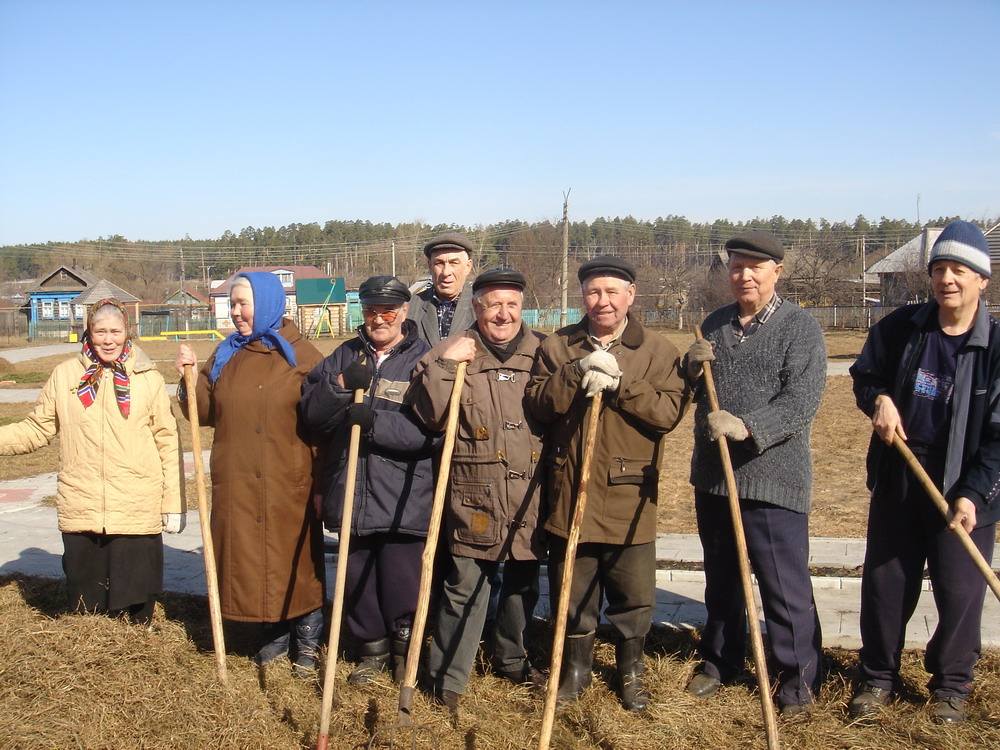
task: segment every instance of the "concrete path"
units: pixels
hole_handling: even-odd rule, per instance
[[[32,478],[0,482],[0,574],[19,573],[61,578],[62,540],[57,528],[55,508],[39,504],[44,497],[55,495],[55,474],[47,474]],[[813,582],[825,646],[860,647],[858,612],[860,600],[860,579],[851,573],[861,569],[866,541],[859,539],[813,539],[809,564],[818,571],[837,570],[840,576],[814,576]],[[672,627],[698,629],[705,624],[704,573],[699,569],[703,554],[696,534],[660,534],[657,540],[657,588],[654,621]],[[197,511],[189,511],[187,528],[180,535],[165,535],[165,586],[169,591],[205,595],[205,579],[200,528]],[[930,587],[926,584],[906,635],[907,648],[924,648],[936,624],[936,614]],[[984,607],[983,647],[1000,648],[1000,603],[989,591]],[[336,564],[336,535],[327,535],[327,573],[331,592]],[[539,613],[549,613],[548,582],[543,575]],[[187,474],[193,473],[191,454],[184,456]],[[1000,544],[993,558],[1000,561]]]

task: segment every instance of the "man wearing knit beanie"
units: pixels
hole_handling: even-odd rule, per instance
[[[1000,390],[1000,322],[993,318],[980,298],[992,275],[988,243],[979,228],[966,221],[953,221],[941,232],[931,251],[929,267],[934,300],[897,309],[872,327],[860,357],[850,370],[858,406],[871,418],[874,432],[868,454],[868,486],[872,491],[862,586],[860,671],[863,679],[847,708],[852,719],[874,719],[897,683],[901,649],[907,624],[917,604],[926,562],[937,605],[938,626],[927,646],[924,663],[928,672],[933,721],[945,724],[962,723],[981,646],[981,617],[986,586],[984,580],[950,528],[962,525],[989,565],[1000,512],[1000,423],[996,416]],[[896,436],[905,440],[950,505],[950,524],[935,508],[922,487],[891,446]]]
[[[822,331],[814,316],[776,293],[776,285],[783,269],[784,247],[771,233],[753,230],[739,234],[725,244],[729,253],[728,274],[734,302],[710,313],[702,325],[704,338],[690,347],[684,369],[693,385],[699,382],[705,361],[711,361],[721,409],[710,413],[706,394],[696,394],[695,443],[691,471],[699,533],[704,551],[708,619],[698,648],[703,661],[686,688],[695,697],[709,698],[745,668],[746,609],[740,585],[739,564],[717,439],[726,435],[734,469],[747,548],[759,586],[777,684],[777,700],[783,717],[807,716],[821,686],[821,633],[808,568],[812,465],[809,435],[826,381],[826,354]]]

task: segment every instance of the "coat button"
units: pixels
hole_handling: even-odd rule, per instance
[[[255,476],[257,477],[255,478],[260,478],[261,476],[260,472],[257,472]]]

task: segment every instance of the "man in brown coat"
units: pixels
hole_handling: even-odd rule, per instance
[[[544,527],[550,534],[549,584],[555,593],[561,579],[583,454],[585,418],[592,395],[604,391],[597,437],[593,452],[587,502],[571,586],[569,592],[569,613],[564,670],[559,688],[560,700],[574,700],[590,682],[594,641],[602,595],[607,597],[606,617],[619,633],[616,655],[621,703],[631,711],[645,711],[649,697],[642,682],[644,639],[651,625],[655,588],[655,546],[657,489],[665,435],[678,424],[689,396],[677,349],[661,335],[645,330],[629,310],[635,298],[635,270],[631,263],[613,256],[602,256],[582,264],[578,272],[587,316],[547,338],[541,346],[527,393],[528,406],[537,418],[548,425],[546,433],[551,507]]]
[[[518,271],[503,269],[481,273],[472,285],[475,324],[466,331],[442,340],[418,362],[409,394],[415,414],[431,429],[443,430],[447,417],[449,399],[459,361],[468,363],[462,395],[457,439],[452,461],[449,500],[445,512],[446,535],[453,564],[445,580],[429,657],[429,673],[435,697],[454,712],[459,697],[465,690],[482,634],[490,593],[490,580],[504,564],[493,637],[493,665],[499,675],[515,683],[543,684],[543,677],[528,662],[523,635],[539,597],[538,575],[544,548],[538,521],[544,483],[539,468],[542,426],[524,410],[524,393],[541,335],[522,325],[521,312],[525,279]]]

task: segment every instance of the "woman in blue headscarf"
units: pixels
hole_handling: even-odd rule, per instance
[[[289,654],[297,676],[314,675],[322,630],[322,609],[325,580],[321,525],[312,502],[315,453],[299,423],[297,407],[303,379],[324,358],[284,316],[286,293],[276,275],[264,271],[238,274],[230,283],[231,318],[237,330],[223,341],[200,370],[196,395],[200,424],[216,428],[211,458],[212,504],[211,526],[218,570],[222,616],[228,620],[265,623],[263,641],[255,659],[260,665]],[[178,371],[198,363],[191,345],[182,344],[176,362]],[[185,415],[190,404],[183,388],[177,393]]]

